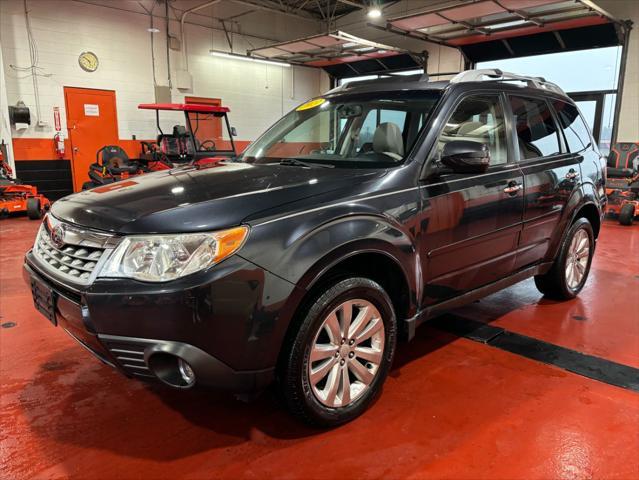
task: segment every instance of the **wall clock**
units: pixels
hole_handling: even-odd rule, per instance
[[[88,51],[80,54],[78,58],[79,65],[84,71],[89,72],[95,72],[99,65],[99,61],[97,55],[92,52]]]

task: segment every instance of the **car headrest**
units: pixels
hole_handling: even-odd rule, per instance
[[[402,134],[400,128],[394,123],[390,122],[386,122],[380,124],[375,131],[373,138],[373,151],[377,153],[381,153],[398,160],[402,159],[404,152],[404,148]]]
[[[462,124],[459,128],[457,134],[459,136],[465,136],[463,135],[470,136],[481,137],[483,133],[476,131],[485,125],[481,122],[473,121],[469,121]]]

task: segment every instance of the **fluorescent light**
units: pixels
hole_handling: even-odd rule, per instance
[[[370,18],[379,18],[382,16],[382,12],[380,8],[376,7],[373,7],[368,10],[367,15]]]
[[[147,28],[147,31],[151,33],[159,33],[160,31],[160,29],[154,27],[151,27]]]
[[[290,64],[282,62],[261,59],[238,54],[217,51],[215,50],[210,50],[209,53],[212,56],[243,61],[245,61],[273,65],[287,68],[291,66]]]

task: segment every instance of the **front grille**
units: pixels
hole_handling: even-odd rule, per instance
[[[128,374],[139,377],[143,377],[156,378],[149,369],[144,359],[144,351],[149,343],[135,343],[128,341],[119,341],[109,340],[101,337],[102,341],[118,363]]]
[[[49,235],[45,231],[40,234],[35,247],[36,254],[44,261],[61,273],[87,283],[97,263],[104,253],[104,249],[68,245],[58,248],[51,243]]]
[[[38,233],[33,251],[36,257],[58,275],[80,284],[89,284],[92,279],[92,275],[105,255],[105,251],[113,244],[114,237],[108,234],[86,230],[74,225],[59,221],[51,215],[47,215]],[[56,245],[52,239],[52,232],[54,228],[59,228],[62,233],[62,241]]]

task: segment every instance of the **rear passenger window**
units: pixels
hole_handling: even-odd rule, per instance
[[[507,164],[507,147],[504,117],[499,97],[490,95],[482,96],[477,95],[468,97],[462,100],[444,126],[437,143],[436,158],[439,159],[446,143],[455,140],[463,140],[472,141],[488,145],[491,157],[490,165]]]
[[[559,139],[557,133],[557,129],[550,109],[544,100],[524,98],[511,95],[510,102],[514,117],[519,146],[520,160],[524,160],[555,155],[560,153]]]
[[[590,135],[587,127],[579,113],[577,107],[568,103],[558,100],[554,100],[553,106],[558,115],[561,126],[569,148],[571,152],[580,152],[586,148],[591,144]]]

